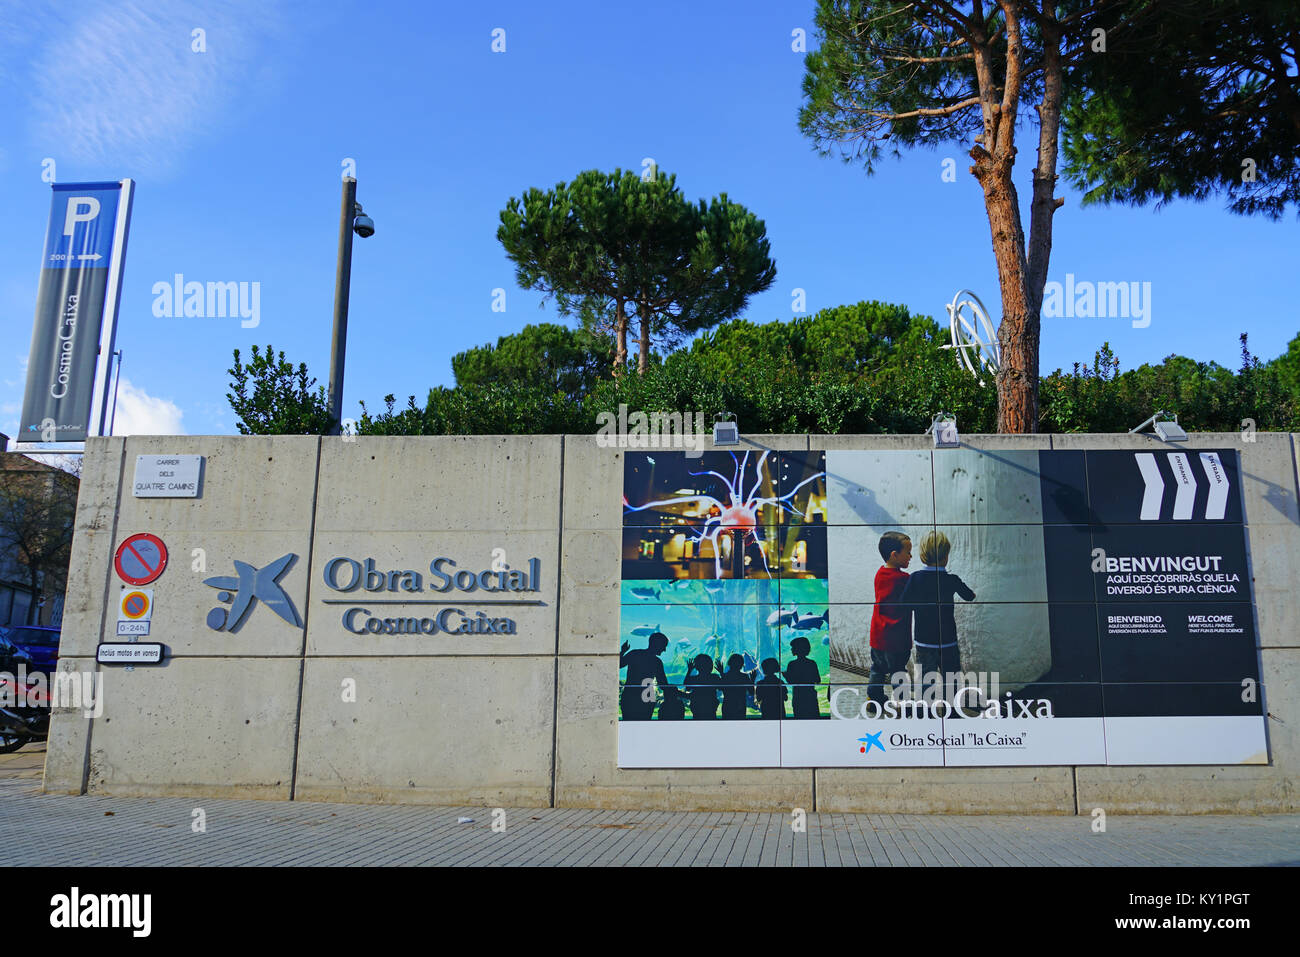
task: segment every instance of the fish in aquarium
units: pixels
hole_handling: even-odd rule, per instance
[[[829,623],[829,610],[827,609],[822,615],[818,616],[813,615],[801,616],[796,615],[795,619],[789,622],[789,627],[795,630],[817,630],[823,627]]]
[[[631,630],[630,634],[636,636],[648,636],[660,631],[659,625],[642,625]]]
[[[635,587],[630,590],[633,596],[639,598],[649,600],[657,599],[660,593],[658,589],[643,587]]]
[[[723,585],[721,581],[713,580],[706,580],[704,583],[704,589],[708,592],[714,594],[720,593],[723,589]]]
[[[766,622],[768,625],[773,626],[792,623],[798,616],[798,612],[797,605],[788,609],[780,609],[772,613],[767,617]]]

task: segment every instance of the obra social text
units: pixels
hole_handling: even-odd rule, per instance
[[[495,617],[480,610],[471,615],[459,608],[448,606],[430,616],[377,617],[368,609],[358,605],[345,610],[342,619],[343,628],[354,634],[516,634],[516,622],[508,617]],[[540,591],[540,562],[536,557],[529,559],[527,569],[511,568],[505,564],[477,571],[465,569],[455,570],[458,564],[449,557],[439,557],[430,561],[428,591],[446,594],[455,591],[463,593],[514,594]],[[415,570],[380,570],[371,557],[362,562],[348,557],[336,557],[327,562],[323,570],[324,583],[332,590],[347,593],[361,589],[373,593],[421,594],[426,592],[425,575]],[[436,603],[426,599],[410,598],[411,603]]]

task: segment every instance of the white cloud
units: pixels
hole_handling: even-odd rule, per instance
[[[17,357],[18,361],[18,375],[16,379],[10,379],[6,378],[2,381],[6,387],[21,392],[25,385],[27,369],[30,358],[26,355],[21,355]]]
[[[170,435],[187,434],[182,424],[183,411],[173,402],[167,399],[151,396],[143,389],[137,387],[123,377],[119,384],[115,416],[113,422],[113,434],[118,436],[129,435]]]
[[[166,0],[132,0],[111,5],[77,5],[76,13],[63,12],[65,22],[45,22],[41,41],[31,57],[28,87],[34,118],[33,138],[56,156],[159,173],[167,169],[179,154],[215,128],[264,54],[262,36],[274,21],[266,12],[274,4],[252,0],[227,0],[206,5],[202,11],[188,10]],[[206,53],[191,50],[193,29],[205,30]]]
[[[82,471],[82,458],[81,453],[49,452],[44,452],[32,450],[25,450],[24,454],[29,458],[49,466],[58,468],[75,475],[80,476]]]
[[[119,436],[135,434],[148,435],[187,434],[182,422],[184,411],[171,400],[150,395],[143,389],[132,384],[130,380],[122,377],[119,384],[113,434]],[[13,390],[7,395],[0,395],[0,432],[10,435],[13,440],[18,441],[19,414],[21,410],[21,382],[15,385],[6,379],[5,384]],[[25,377],[27,358],[21,355],[18,360]]]
[[[0,401],[0,432],[10,437],[11,441],[17,441],[17,436],[28,362],[27,355],[19,355],[17,358],[19,373],[16,379],[3,378],[3,397]]]

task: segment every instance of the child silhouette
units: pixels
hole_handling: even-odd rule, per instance
[[[620,699],[623,720],[650,720],[654,711],[657,694],[652,685],[660,691],[669,687],[661,658],[669,643],[667,636],[660,632],[649,635],[647,649],[631,649],[628,642],[621,643],[620,668],[627,668],[627,673]]]
[[[717,718],[718,698],[717,694],[721,683],[719,677],[713,673],[713,661],[708,654],[699,654],[691,663],[683,680],[683,687],[690,696],[690,706],[692,717],[697,720],[711,720]]]
[[[820,712],[817,700],[817,686],[821,680],[817,664],[808,658],[811,648],[810,642],[806,637],[798,636],[790,641],[790,650],[797,657],[788,663],[783,676],[793,689],[793,717],[797,719],[806,718],[820,718]]]
[[[669,684],[663,688],[664,696],[658,708],[657,719],[662,721],[673,720],[685,720],[685,704],[687,697],[685,693]]]
[[[785,717],[784,701],[789,698],[789,690],[779,676],[780,664],[776,658],[766,658],[761,664],[761,669],[765,677],[755,683],[755,694],[762,719],[781,719]]]
[[[728,660],[728,670],[724,671],[721,660],[716,662],[722,693],[722,719],[727,720],[739,720],[747,717],[748,697],[753,688],[754,673],[743,671],[744,656],[740,654],[732,654]]]

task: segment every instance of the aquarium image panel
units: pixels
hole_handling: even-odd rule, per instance
[[[774,603],[623,606],[620,633],[620,716],[622,720],[699,720],[761,718],[761,712],[754,694],[754,684],[765,676],[764,665],[779,673],[781,656],[779,606]],[[656,693],[650,694],[643,690],[651,679]],[[756,588],[760,583],[741,583]]]
[[[751,528],[714,526],[706,527],[684,521],[681,525],[624,527],[622,535],[622,578],[626,580],[663,580],[775,579],[780,571],[780,541],[775,526],[759,526]]]
[[[748,580],[724,578],[720,579],[685,579],[663,580],[625,579],[621,582],[621,604],[625,606],[643,607],[658,605],[713,605],[771,603],[779,600],[779,585],[775,579]],[[756,584],[762,581],[766,587]]]

